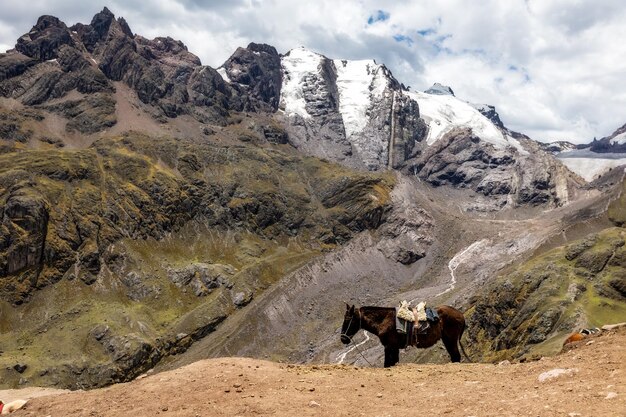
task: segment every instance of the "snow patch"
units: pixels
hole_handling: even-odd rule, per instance
[[[367,111],[371,107],[373,98],[381,98],[388,84],[388,80],[385,73],[383,66],[377,64],[372,60],[358,60],[354,61],[340,60],[334,60],[335,67],[337,71],[337,78],[336,83],[339,94],[339,110],[342,116],[347,138],[364,129],[368,121]]]
[[[232,82],[227,73],[224,67],[221,67],[217,69],[218,74],[222,77],[224,81],[228,83],[232,83]]]
[[[453,290],[454,290],[457,281],[454,273],[459,266],[459,265],[478,255],[475,253],[484,250],[479,248],[489,242],[486,238],[482,240],[473,243],[469,246],[455,255],[448,263],[448,268],[450,272],[451,279],[447,289],[440,292],[434,296],[436,297],[443,295]]]
[[[282,109],[289,115],[297,114],[305,118],[311,117],[306,110],[306,103],[304,89],[307,84],[307,80],[313,76],[319,75],[319,69],[323,57],[302,47],[289,51],[287,55],[283,56],[281,60],[281,64],[283,73],[283,82],[280,101]]]
[[[490,120],[469,104],[451,95],[440,95],[417,92],[408,92],[409,96],[418,102],[421,117],[429,126],[427,142],[430,146],[454,128],[471,128],[474,134],[484,141],[492,144],[497,148],[502,149],[512,146],[521,152],[527,154],[519,142],[511,137],[502,133]]]
[[[530,154],[522,145],[518,140],[509,135],[506,135],[506,138],[510,145],[517,149],[518,152],[522,155],[528,155]]]
[[[617,135],[610,140],[610,143],[613,144],[625,144],[626,142],[626,132],[624,132],[622,133]]]
[[[578,157],[557,155],[557,158],[569,169],[579,175],[587,181],[589,182],[593,180],[611,169],[621,165],[626,165],[626,155],[622,158],[583,157]]]
[[[490,106],[486,104],[472,103],[467,103],[471,106],[477,110],[482,113],[491,111],[491,107]]]

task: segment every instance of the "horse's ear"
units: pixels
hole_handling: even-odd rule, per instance
[[[347,311],[350,310],[350,306],[347,302],[346,304],[346,309]]]
[[[349,310],[350,310],[350,313],[354,313],[355,309],[355,305],[352,305]]]

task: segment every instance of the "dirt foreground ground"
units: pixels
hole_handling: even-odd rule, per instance
[[[86,392],[57,393],[33,389],[0,391],[0,398],[6,402],[18,398],[32,398],[25,407],[12,415],[16,417],[25,416],[59,417],[68,416],[248,416],[528,416],[626,416],[626,329],[579,342],[569,352],[529,363],[419,365],[406,363],[390,369],[357,367],[342,365],[299,366],[242,358],[224,358],[201,361],[176,370],[147,376],[128,383]]]

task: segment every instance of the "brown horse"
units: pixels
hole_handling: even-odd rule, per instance
[[[379,337],[380,341],[385,349],[384,367],[389,367],[399,363],[399,349],[406,347],[406,335],[396,332],[396,313],[394,308],[365,306],[357,309],[353,306],[347,305],[340,338],[344,344],[349,344],[356,333],[361,329],[365,330]],[[460,346],[464,356],[469,360],[461,343],[461,337],[465,329],[465,319],[461,312],[452,307],[443,305],[436,308],[440,321],[431,324],[424,334],[417,334],[416,338],[410,344],[419,348],[427,348],[433,346],[440,338],[453,362],[460,362],[461,358],[458,346]]]

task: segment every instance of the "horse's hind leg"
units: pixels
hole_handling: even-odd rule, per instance
[[[461,358],[457,342],[457,337],[452,337],[448,335],[442,334],[442,340],[445,347],[450,356],[452,362],[460,362]]]
[[[385,346],[385,355],[384,366],[385,368],[393,366],[399,362],[399,349],[397,348],[392,347],[388,346]]]

